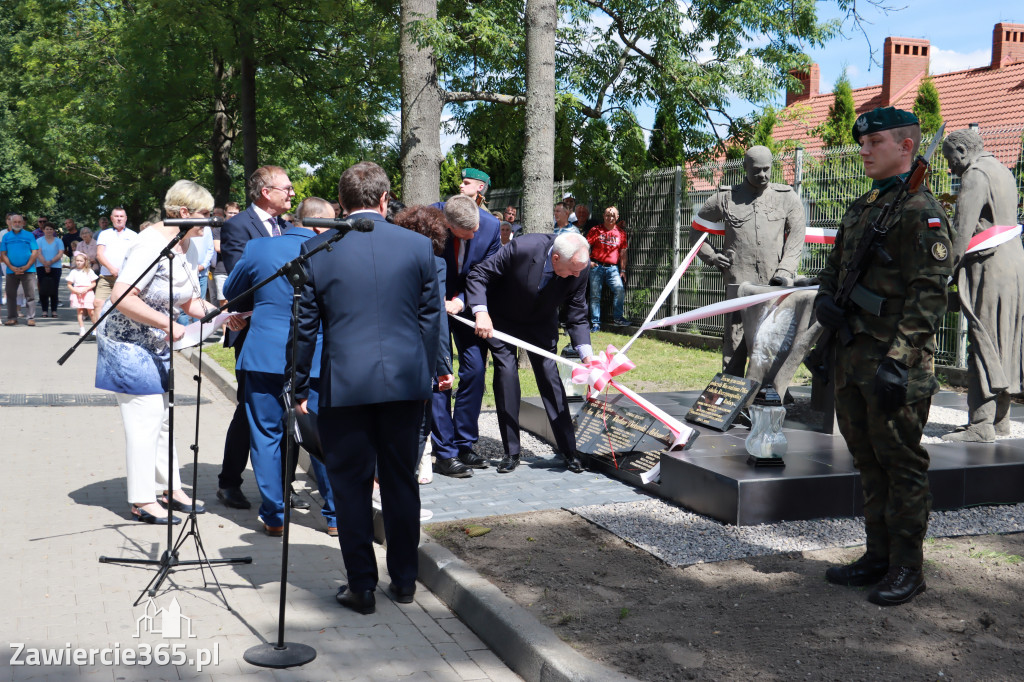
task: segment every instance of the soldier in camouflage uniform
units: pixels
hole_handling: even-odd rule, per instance
[[[722,272],[724,284],[750,283],[789,286],[793,284],[802,253],[805,234],[805,223],[802,203],[790,185],[769,182],[773,160],[771,151],[762,145],[749,148],[744,157],[745,182],[719,189],[699,210],[694,223],[698,229],[691,230],[691,243],[695,242],[701,230],[724,235],[723,249],[718,251],[705,241],[697,254],[703,261],[718,268]],[[730,373],[743,376],[747,355],[744,343],[742,320],[737,312],[728,316],[723,338],[723,366],[729,366]]]
[[[837,344],[835,375],[835,401],[839,426],[861,476],[867,542],[865,555],[851,565],[828,568],[825,578],[836,584],[863,586],[878,583],[867,599],[879,605],[903,604],[925,589],[922,550],[931,503],[927,475],[930,457],[920,443],[932,396],[940,388],[933,372],[934,336],[946,311],[946,286],[952,271],[952,243],[955,235],[940,204],[923,185],[889,221],[891,227],[881,244],[890,259],[877,252],[871,256],[863,272],[855,300],[876,296],[885,300],[879,316],[852,302],[845,311],[834,300],[857,246],[885,205],[893,200],[914,159],[921,138],[918,120],[914,114],[888,107],[859,116],[853,128],[867,176],[874,180],[872,190],[855,201],[843,216],[832,252],[820,275],[821,285],[814,305],[821,324],[837,329],[847,325],[854,338],[848,345]]]

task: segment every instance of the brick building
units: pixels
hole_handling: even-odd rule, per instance
[[[976,123],[983,129],[1024,129],[1024,24],[998,23],[993,28],[992,55],[990,65],[931,76],[940,97],[941,111],[948,132]],[[877,107],[892,106],[908,110],[912,109],[919,85],[928,74],[931,46],[927,39],[887,37],[884,44],[882,84],[854,89],[852,93],[858,115]],[[809,132],[824,120],[834,99],[833,93],[820,93],[820,72],[817,64],[812,64],[804,73],[793,73],[803,84],[802,92],[787,92],[786,106],[773,133],[774,139],[798,141],[807,150],[820,149],[824,142]]]

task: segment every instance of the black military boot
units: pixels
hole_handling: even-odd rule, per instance
[[[826,570],[826,579],[833,584],[859,587],[874,584],[884,577],[889,568],[888,561],[865,554],[854,562],[848,565],[831,567]]]
[[[926,589],[923,573],[922,569],[903,566],[892,566],[884,578],[867,597],[870,602],[883,606],[899,605],[908,602],[915,596]]]

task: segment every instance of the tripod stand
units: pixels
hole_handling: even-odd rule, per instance
[[[103,556],[99,557],[100,563],[120,563],[134,565],[154,565],[159,569],[133,604],[138,605],[145,596],[154,596],[162,583],[172,571],[180,567],[199,566],[203,574],[205,587],[206,583],[205,571],[208,567],[215,581],[222,600],[229,609],[223,590],[213,571],[212,564],[228,564],[251,563],[251,557],[222,559],[208,559],[199,536],[194,495],[188,519],[175,543],[173,536],[172,512],[168,508],[167,547],[159,559],[116,558]],[[179,228],[178,232],[138,277],[91,327],[90,333],[125,299],[145,276],[162,261],[166,261],[168,284],[168,313],[169,327],[173,327],[174,313],[174,249],[193,227],[203,227],[222,224],[221,218],[205,219],[173,219],[164,221],[164,225]],[[172,338],[167,339],[169,355],[167,381],[168,411],[168,441],[167,462],[169,507],[173,499],[173,492],[170,488],[174,469],[174,354],[172,348]],[[178,550],[190,536],[194,539],[200,560],[180,560]],[[192,446],[194,456],[193,471],[193,494],[197,483],[198,455],[198,407],[197,403],[196,441]],[[89,335],[83,335],[74,346],[57,362],[62,365],[85,339]]]

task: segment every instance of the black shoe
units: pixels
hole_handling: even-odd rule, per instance
[[[293,509],[306,510],[310,508],[310,503],[299,495],[298,493],[292,492],[290,496],[290,504]]]
[[[395,601],[405,604],[412,603],[416,589],[415,584],[407,587],[398,587],[393,581],[389,586],[389,593],[393,596]]]
[[[892,566],[883,579],[868,596],[868,600],[873,603],[882,606],[898,605],[908,602],[919,593],[925,591],[926,586],[922,570],[904,566]]]
[[[373,590],[359,591],[350,591],[347,585],[340,587],[336,596],[337,602],[341,605],[363,615],[373,614],[375,611],[375,596]]]
[[[165,517],[157,517],[142,509],[132,504],[131,512],[134,519],[141,522],[158,525],[179,524],[182,520],[170,513]]]
[[[516,469],[520,462],[520,455],[510,455],[506,454],[500,462],[497,469],[498,473],[511,473]]]
[[[217,490],[217,498],[223,502],[228,507],[239,509],[251,509],[251,504],[241,491],[239,487],[230,487]]]
[[[458,455],[458,459],[466,466],[473,469],[485,469],[489,467],[487,459],[472,450],[462,452]]]
[[[585,470],[581,459],[577,456],[573,456],[571,457],[565,457],[566,465],[569,472],[576,473],[581,473]]]
[[[467,478],[472,476],[472,470],[463,463],[456,457],[450,458],[438,458],[433,465],[433,471],[454,478]]]
[[[887,560],[879,559],[865,554],[854,562],[848,565],[831,567],[826,570],[825,576],[828,581],[838,585],[860,587],[875,584],[884,577],[889,568]]]

